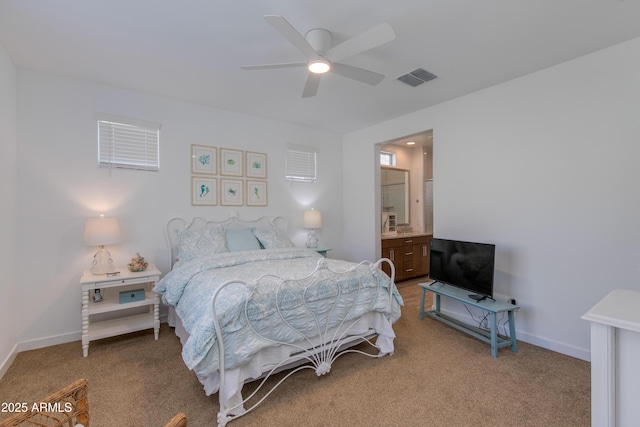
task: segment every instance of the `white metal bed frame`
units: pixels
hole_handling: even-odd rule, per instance
[[[165,237],[169,250],[169,254],[170,258],[169,263],[171,269],[173,268],[178,256],[177,247],[177,239],[180,232],[187,231],[199,231],[221,226],[230,229],[235,229],[251,227],[273,229],[286,233],[287,229],[287,221],[283,216],[270,217],[264,216],[254,220],[245,220],[240,218],[236,213],[232,213],[228,218],[219,221],[198,217],[187,219],[179,217],[175,217],[168,220],[165,227]]]
[[[364,265],[368,266],[374,274],[382,273],[381,264],[386,262],[391,270],[391,284],[396,276],[393,264],[390,260],[383,258],[374,263],[365,261],[353,266],[348,272],[338,272],[330,269],[325,258],[320,258],[314,271],[306,277],[295,279],[268,274],[259,278],[252,283],[236,280],[225,282],[214,294],[212,303],[219,354],[219,392],[220,410],[217,417],[218,427],[223,427],[230,421],[248,413],[257,407],[290,376],[303,369],[313,369],[318,377],[329,372],[334,361],[339,357],[348,353],[356,353],[375,358],[382,357],[393,352],[383,352],[372,340],[377,334],[375,330],[358,331],[358,320],[348,320],[354,309],[355,305],[342,310],[336,322],[335,317],[338,312],[338,302],[343,295],[343,289],[338,280],[339,276],[347,274]],[[225,400],[222,395],[226,382],[225,357],[225,341],[219,324],[215,306],[221,291],[229,286],[241,284],[254,291],[264,281],[278,281],[276,293],[277,311],[280,320],[301,338],[295,343],[284,343],[257,331],[252,323],[250,313],[256,292],[246,301],[244,309],[245,321],[257,336],[276,345],[289,346],[292,354],[274,365],[262,368],[262,380],[252,393],[245,398]],[[230,228],[253,227],[270,227],[286,232],[287,223],[283,217],[268,218],[264,217],[252,221],[241,220],[235,214],[222,221],[214,221],[198,218],[187,220],[180,218],[172,218],[167,222],[166,231],[171,253],[171,267],[177,256],[176,241],[179,232],[185,230],[197,231],[221,225]],[[313,334],[297,329],[288,318],[280,303],[285,286],[290,296],[292,290],[302,296],[303,305],[313,319]],[[308,295],[318,282],[333,286],[335,291],[328,304],[330,308],[327,313],[316,313],[309,303]],[[267,387],[267,381],[272,375],[287,369],[292,369],[261,397],[257,396],[260,390]],[[366,341],[372,348],[378,349],[378,353],[372,354],[351,347]],[[393,297],[393,285],[388,288],[390,302]],[[358,295],[362,288],[358,280],[358,288],[354,290]],[[329,324],[330,315],[334,315],[334,325]],[[250,406],[245,409],[245,404]]]

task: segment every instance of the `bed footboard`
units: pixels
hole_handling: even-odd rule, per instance
[[[225,426],[228,422],[253,410],[290,376],[301,370],[312,369],[318,377],[329,373],[335,360],[346,353],[357,353],[370,357],[380,357],[393,353],[393,333],[390,316],[393,301],[395,270],[392,262],[384,257],[374,263],[363,261],[347,271],[331,271],[325,258],[318,260],[314,273],[302,278],[289,278],[270,275],[263,275],[253,283],[230,281],[221,286],[213,296],[213,308],[219,355],[219,389],[220,411],[218,415],[218,426]],[[226,382],[235,380],[228,378],[225,368],[225,337],[216,312],[216,300],[225,287],[239,285],[249,287],[250,296],[244,305],[243,320],[257,339],[262,340],[269,346],[283,346],[287,355],[277,363],[264,367],[260,383],[250,395],[242,398],[240,383],[237,393],[229,398],[224,396],[223,390],[227,390]],[[272,375],[286,369],[292,369],[272,387],[266,382]],[[363,342],[368,343],[374,351],[368,352],[352,347]],[[390,279],[381,269],[381,263],[387,263],[392,271]],[[362,279],[362,270],[368,270],[369,280]],[[381,300],[389,306],[381,306]]]

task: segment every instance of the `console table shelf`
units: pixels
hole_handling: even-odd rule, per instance
[[[425,315],[435,319],[491,345],[491,352],[493,357],[497,357],[499,348],[510,346],[513,352],[517,352],[517,346],[515,326],[514,311],[519,309],[519,306],[512,304],[500,302],[488,299],[481,301],[477,301],[469,297],[470,292],[462,289],[439,282],[434,282],[430,283],[420,283],[422,290],[420,312],[421,321]],[[466,305],[476,307],[489,313],[490,325],[490,332],[464,323],[441,312],[441,296],[446,297],[461,302]],[[509,333],[509,340],[498,336],[497,313],[508,313]],[[426,291],[434,293],[434,309],[425,311],[424,310]]]

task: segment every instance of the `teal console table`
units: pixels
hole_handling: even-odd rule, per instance
[[[462,289],[445,284],[441,282],[433,282],[433,284],[427,283],[418,283],[422,288],[421,304],[420,309],[420,320],[426,315],[455,328],[491,345],[491,352],[493,357],[497,357],[499,348],[510,346],[513,352],[517,352],[517,346],[515,326],[514,311],[519,309],[519,306],[513,304],[500,302],[488,299],[481,301],[472,300],[469,296],[470,292]],[[442,313],[440,307],[441,302],[440,299],[443,296],[483,310],[489,313],[490,325],[490,332],[467,324]],[[498,336],[497,326],[497,313],[508,313],[509,333],[509,340]],[[434,293],[434,309],[426,311],[424,310],[426,291]]]

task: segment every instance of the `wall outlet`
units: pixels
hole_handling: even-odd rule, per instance
[[[513,305],[517,305],[516,300],[514,298],[510,298],[508,301],[509,303]]]

